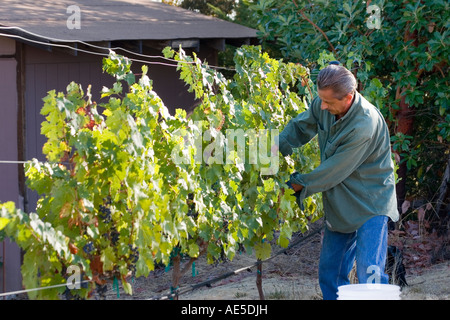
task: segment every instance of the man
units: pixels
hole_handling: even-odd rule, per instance
[[[322,192],[324,210],[326,223],[319,265],[319,282],[324,299],[337,299],[337,287],[349,283],[348,275],[356,258],[357,274],[360,283],[388,283],[388,276],[384,273],[387,247],[387,218],[397,221],[398,217],[393,164],[391,159],[390,138],[387,126],[379,110],[356,91],[357,82],[352,73],[342,66],[330,65],[320,71],[317,81],[318,95],[307,110],[290,121],[279,137],[279,151],[285,156],[291,154],[294,148],[302,146],[318,135],[321,163],[317,168],[308,174],[294,173],[289,183],[296,193],[297,201],[301,206],[303,199],[315,193]]]

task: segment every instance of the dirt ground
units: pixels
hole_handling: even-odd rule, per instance
[[[264,263],[262,272],[263,278],[262,283],[265,299],[278,300],[321,300],[322,296],[318,283],[317,271],[321,244],[321,234],[317,232],[314,236],[283,253]],[[232,261],[228,261],[215,265],[207,265],[205,257],[199,258],[195,264],[195,268],[183,276],[181,282],[179,300],[258,300],[259,296],[256,284],[256,267],[246,268],[255,264],[256,260],[254,256],[243,253],[236,256]],[[429,244],[430,235],[423,233],[419,237],[407,234],[394,234],[393,242],[398,245],[400,239],[404,255],[404,261],[407,273],[406,278],[408,285],[402,291],[401,296],[402,300],[450,300],[450,260],[448,260],[448,245],[440,249],[441,254],[438,258],[434,253],[440,250],[429,245],[424,247],[420,244]],[[146,278],[142,277],[134,280],[132,284],[133,290],[133,296],[126,295],[120,286],[119,292],[111,287],[107,293],[107,300],[125,299],[135,299],[142,300],[160,298],[170,292],[172,271],[161,268],[154,271]],[[192,286],[236,270],[242,270],[236,274],[206,286],[192,290]],[[294,242],[305,235],[300,234],[291,240]],[[282,249],[274,246],[274,254]],[[447,255],[441,253],[442,249],[447,250]]]

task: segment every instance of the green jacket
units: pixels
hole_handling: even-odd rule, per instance
[[[292,153],[292,148],[299,147],[309,142],[314,136],[318,135],[321,160],[321,164],[311,172],[306,174],[297,173],[292,176],[291,182],[305,186],[299,194],[299,204],[305,198],[315,193],[322,192],[325,217],[327,225],[330,230],[346,233],[355,231],[370,218],[377,215],[386,215],[394,221],[398,221],[398,215],[395,187],[394,167],[391,157],[390,138],[387,126],[379,110],[371,104],[357,92],[353,103],[347,114],[336,122],[335,116],[325,110],[321,110],[321,101],[317,96],[308,109],[291,120],[279,136],[279,150],[285,156]]]

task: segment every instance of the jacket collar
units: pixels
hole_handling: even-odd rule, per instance
[[[352,117],[352,115],[356,113],[357,111],[355,110],[360,108],[359,107],[361,104],[361,96],[359,92],[355,91],[355,95],[353,101],[353,102],[346,114],[343,117],[336,121],[337,122],[341,122],[345,121],[345,119]]]

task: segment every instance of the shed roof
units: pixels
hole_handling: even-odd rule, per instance
[[[185,39],[229,39],[256,38],[256,30],[240,25],[173,6],[148,0],[33,0],[3,0],[0,9],[0,26],[18,27],[47,38],[70,40],[77,40],[89,42],[124,40],[162,40]],[[68,29],[67,20],[74,12],[67,12],[67,8],[72,5],[80,7],[80,29]],[[11,29],[8,33],[20,33],[16,30]]]

